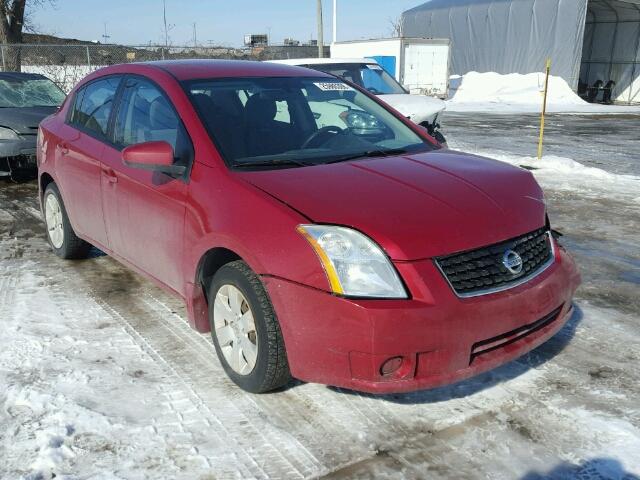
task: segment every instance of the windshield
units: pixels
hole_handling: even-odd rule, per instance
[[[186,89],[203,123],[229,165],[235,167],[282,165],[313,165],[370,156],[431,150],[435,148],[374,100],[337,78],[248,78],[197,80],[185,83]]]
[[[52,107],[57,107],[61,105],[65,98],[63,91],[59,88],[49,79],[43,78],[41,79],[7,80],[0,80],[0,108],[8,108],[12,107],[23,108],[43,106]]]
[[[388,94],[405,94],[407,93],[401,85],[386,71],[379,64],[368,64],[347,63],[343,64],[320,64],[308,65],[309,68],[325,72],[341,78],[356,84],[364,88],[377,95]]]

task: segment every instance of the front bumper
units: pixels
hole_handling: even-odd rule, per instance
[[[0,140],[0,172],[6,172],[6,174],[19,171],[31,171],[35,172],[37,170],[36,151],[36,135],[30,135],[13,140]]]
[[[453,383],[501,365],[526,353],[547,340],[562,328],[572,313],[572,297],[581,280],[573,259],[561,248],[556,248],[556,257],[552,266],[525,284],[497,293],[471,298],[458,298],[432,261],[400,262],[396,265],[413,297],[408,300],[356,300],[343,298],[282,279],[268,277],[264,279],[282,328],[292,375],[298,379],[374,393],[406,392]],[[393,375],[383,376],[380,370],[383,362],[393,357],[402,357],[402,365]]]

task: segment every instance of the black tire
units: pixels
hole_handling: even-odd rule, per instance
[[[447,149],[447,142],[446,138],[439,129],[440,125],[438,124],[432,124],[426,121],[419,125],[425,128],[430,135],[440,144]]]
[[[212,279],[208,290],[209,316],[212,337],[218,357],[226,373],[241,389],[253,393],[262,393],[277,389],[289,383],[292,379],[289,368],[284,342],[279,323],[268,295],[260,279],[249,267],[245,262],[239,260],[227,264],[220,268]],[[253,315],[257,336],[257,358],[255,366],[249,374],[243,375],[236,373],[228,363],[223,354],[215,332],[214,317],[214,304],[218,290],[225,285],[231,285],[237,288],[244,296]]]
[[[86,258],[91,248],[91,245],[78,237],[75,233],[71,225],[61,196],[59,190],[55,184],[51,183],[46,188],[43,197],[43,215],[45,215],[45,224],[47,231],[47,239],[54,253],[61,258],[66,259],[79,259]],[[57,247],[52,243],[49,227],[46,223],[46,203],[49,195],[54,195],[60,207],[62,218],[62,222],[63,240],[61,245]]]
[[[445,147],[447,146],[447,141],[445,136],[438,130],[436,130],[433,136],[439,143]]]

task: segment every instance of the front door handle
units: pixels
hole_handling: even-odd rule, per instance
[[[110,168],[106,168],[104,169],[103,170],[103,174],[105,178],[106,178],[108,182],[113,184],[117,183],[118,179],[114,171]]]

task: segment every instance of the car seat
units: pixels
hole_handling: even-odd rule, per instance
[[[202,93],[192,95],[195,104],[208,131],[212,132],[216,142],[225,157],[232,159],[243,158],[246,154],[242,117],[242,105],[238,98],[238,105],[227,95],[216,95],[216,99],[221,103],[216,102],[211,96]],[[234,91],[230,93],[235,95]]]
[[[247,145],[247,154],[250,156],[271,155],[285,152],[295,148],[295,131],[290,124],[275,120],[277,113],[277,105],[276,100],[262,93],[252,95],[247,101],[245,108],[245,122]]]

